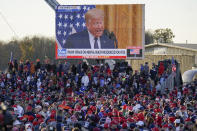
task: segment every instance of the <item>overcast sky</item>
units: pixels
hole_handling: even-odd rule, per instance
[[[184,43],[188,40],[188,43],[193,43],[197,44],[197,0],[120,0],[122,1],[116,0],[73,0],[72,3],[68,0],[57,0],[61,5],[74,4],[96,4],[94,3],[101,4],[110,4],[128,3],[126,4],[132,3],[145,4],[145,26],[146,30],[150,29],[152,31],[159,28],[171,28],[175,36],[174,41],[176,43]],[[10,40],[15,37],[16,38],[23,38],[24,36],[28,36],[39,35],[53,37],[55,36],[55,12],[48,6],[44,0],[0,0],[0,39],[5,41]],[[8,22],[14,31],[11,30],[6,22]]]

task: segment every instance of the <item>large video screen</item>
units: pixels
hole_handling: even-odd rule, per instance
[[[121,4],[117,5],[61,5],[57,7],[56,12],[56,59],[142,59],[144,56],[144,47],[145,33],[144,21],[145,17],[144,4]]]

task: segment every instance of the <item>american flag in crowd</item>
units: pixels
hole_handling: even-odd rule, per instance
[[[172,71],[175,72],[176,72],[176,66],[175,61],[173,56],[172,59]]]
[[[140,49],[130,49],[130,55],[136,54],[140,54]]]
[[[96,5],[81,5],[79,11],[70,11],[68,12],[64,11],[60,11],[56,10],[56,40],[63,48],[66,43],[66,40],[68,36],[74,33],[79,32],[85,29],[86,29],[85,18],[85,13],[89,10],[96,7],[94,6]]]
[[[11,50],[10,59],[10,63],[13,63],[13,54]]]

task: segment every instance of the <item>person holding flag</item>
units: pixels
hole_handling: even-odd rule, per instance
[[[173,56],[172,59],[172,71],[175,72],[176,72],[176,66],[175,61]]]
[[[175,61],[173,55],[172,58],[172,64],[171,62],[172,66],[172,72],[174,75],[175,77],[176,73],[176,66]]]
[[[14,67],[13,60],[13,56],[12,51],[10,55],[10,60],[8,64],[8,71],[11,72],[12,72]]]

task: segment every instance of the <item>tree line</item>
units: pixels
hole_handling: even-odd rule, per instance
[[[146,31],[145,32],[145,44],[148,45],[146,44],[159,43],[173,43],[173,39],[175,36],[170,28],[167,28],[163,29],[157,29],[153,31],[148,30]]]
[[[20,40],[16,39],[14,39],[8,42],[0,41],[0,70],[5,70],[8,66],[9,61],[10,63],[11,53],[12,51],[13,60],[15,59],[19,61],[20,60],[24,61],[29,60],[34,62],[37,60],[35,59],[40,59],[41,62],[44,62],[45,59],[48,58],[51,60],[56,61],[55,56],[55,39],[51,37],[45,37],[35,36],[31,37],[27,36]],[[173,40],[171,40],[175,37],[173,34],[172,30],[168,28],[164,29],[158,29],[153,32],[148,30],[146,31],[145,32],[145,44],[159,43],[173,43]]]
[[[48,58],[51,60],[55,60],[55,40],[54,38],[42,37],[35,36],[31,37],[26,37],[20,40],[15,39],[8,42],[0,41],[0,70],[4,70],[8,67],[8,63],[9,63],[11,59],[14,60],[16,59],[18,62],[18,64],[20,60],[24,61],[29,60],[34,62],[37,60],[35,59],[40,59],[41,62]]]

